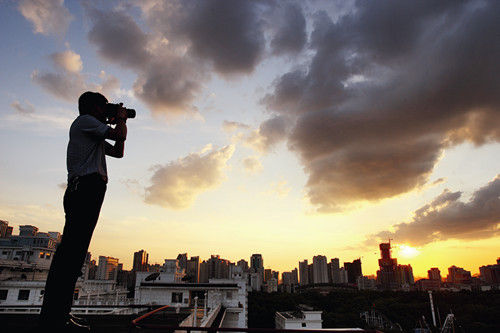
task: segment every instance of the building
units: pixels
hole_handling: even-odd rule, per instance
[[[411,265],[399,265],[397,266],[396,275],[396,280],[400,287],[401,286],[402,286],[406,288],[414,284],[414,278],[412,269]]]
[[[432,269],[428,270],[428,279],[431,280],[436,280],[441,282],[442,281],[441,274],[439,268],[430,268]]]
[[[106,256],[99,256],[99,263],[97,268],[96,277],[97,280],[111,280],[115,281],[117,277],[118,271],[119,259],[117,258]]]
[[[190,282],[198,283],[200,278],[200,263],[199,256],[193,256],[187,261],[186,274],[187,275]]]
[[[177,256],[177,258],[180,268],[186,270],[187,266],[187,263],[188,257],[187,253],[182,253]]]
[[[8,238],[12,235],[13,227],[12,227],[8,225],[8,221],[0,220],[0,238]]]
[[[291,281],[292,285],[298,286],[299,284],[298,276],[298,272],[297,268],[294,268],[291,272]]]
[[[472,280],[471,272],[464,269],[460,267],[454,265],[450,267],[449,266],[448,271],[447,282],[457,284],[466,284],[471,282]]]
[[[242,268],[244,272],[248,272],[249,268],[248,262],[246,260],[242,259],[237,262],[237,266],[242,267]]]
[[[336,284],[340,283],[340,272],[339,259],[337,258],[333,258],[328,264],[329,282]]]
[[[268,293],[277,292],[278,290],[278,280],[273,277],[266,282],[265,291]]]
[[[376,288],[376,280],[367,276],[358,276],[357,279],[356,283],[358,288],[358,290],[375,290]]]
[[[347,284],[348,282],[348,274],[347,270],[343,267],[339,269],[339,283],[342,284]]]
[[[265,269],[264,272],[264,281],[265,283],[270,279],[272,278],[272,270],[270,269]]]
[[[313,308],[301,305],[298,311],[294,311],[278,312],[275,313],[275,328],[279,330],[280,329],[322,329],[322,311],[314,311]]]
[[[134,253],[133,262],[133,266],[132,271],[147,271],[148,269],[148,254],[145,250],[141,250]]]
[[[348,283],[355,284],[359,276],[362,276],[361,261],[360,259],[357,259],[352,262],[344,262],[344,267],[347,272],[348,278]]]
[[[484,282],[488,284],[500,284],[500,258],[497,258],[497,263],[496,265],[492,265],[482,266],[479,268],[480,274],[480,279]]]
[[[299,284],[302,286],[308,285],[309,283],[309,278],[308,280],[309,275],[308,270],[308,261],[307,259],[303,260],[305,261],[299,262]]]
[[[264,280],[264,270],[263,259],[261,254],[252,254],[251,258],[250,259],[250,269],[251,271],[259,274],[262,283]]]
[[[380,269],[377,272],[377,282],[381,287],[383,289],[396,289],[398,286],[396,279],[397,259],[391,257],[391,246],[390,242],[386,243],[381,243],[379,246],[381,254],[381,258],[378,260]]]
[[[246,328],[248,315],[247,285],[245,277],[232,279],[212,279],[206,283],[190,283],[182,282],[174,283],[170,282],[174,277],[172,274],[165,272],[150,274],[143,272],[138,272],[136,278],[135,295],[134,304],[167,305],[176,308],[186,308],[193,309],[196,305],[199,310],[195,313],[203,315],[192,317],[193,311],[190,311],[191,315],[178,326],[192,326],[207,327],[217,318],[223,318],[219,327],[227,327]]]
[[[313,283],[316,284],[328,283],[329,282],[328,275],[328,271],[327,260],[326,256],[320,255],[318,255],[313,257]]]

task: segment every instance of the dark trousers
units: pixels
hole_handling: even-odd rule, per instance
[[[81,274],[81,270],[86,256],[93,232],[97,222],[106,190],[106,183],[97,173],[77,178],[79,180],[69,183],[64,196],[65,224],[62,239],[53,258],[46,283],[43,304],[40,316],[40,322],[42,326],[56,326],[63,325],[67,320],[71,309],[75,285],[78,278]]]

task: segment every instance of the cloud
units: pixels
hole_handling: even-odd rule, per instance
[[[247,0],[221,2],[216,0],[198,1],[191,1],[179,1],[157,2],[142,6],[142,8],[150,26],[164,35],[166,39],[175,44],[180,44],[187,48],[189,55],[210,64],[216,72],[224,75],[245,74],[252,72],[262,57],[265,46],[265,41],[262,24],[259,19],[261,12],[269,5]]]
[[[291,125],[289,117],[283,116],[277,116],[267,120],[262,123],[257,130],[252,131],[244,137],[245,144],[262,153],[266,153],[270,151],[279,143],[285,140],[290,129]]]
[[[165,165],[158,165],[153,168],[154,173],[151,179],[151,186],[146,188],[145,199],[146,203],[157,205],[167,208],[174,209],[184,209],[189,207],[200,194],[208,190],[216,188],[224,179],[224,169],[227,168],[227,163],[233,154],[235,149],[231,144],[218,150],[202,151],[197,153],[192,153],[187,156],[171,162]]]
[[[295,68],[277,78],[262,102],[274,113],[295,119],[294,126],[287,136],[288,146],[299,155],[309,178],[307,185],[308,196],[321,212],[340,211],[359,201],[375,201],[408,192],[425,184],[444,149],[465,141],[481,144],[500,140],[500,96],[497,92],[500,82],[500,77],[491,74],[499,68],[500,47],[494,42],[500,23],[495,14],[500,8],[498,1],[440,2],[383,2],[357,2],[355,11],[334,21],[324,12],[316,12],[310,41],[311,61],[303,67]]]
[[[287,185],[287,181],[283,180],[282,181],[276,182],[271,183],[270,188],[267,192],[268,194],[272,194],[276,195],[280,197],[286,197],[291,190],[291,189],[292,188]]]
[[[56,67],[64,70],[71,73],[80,73],[83,68],[83,64],[80,55],[70,50],[66,50],[66,51],[58,53],[54,53],[50,56]]]
[[[45,35],[64,35],[68,28],[70,22],[73,18],[66,7],[64,5],[64,0],[24,0],[19,3],[19,10],[24,17],[33,24],[33,32]]]
[[[229,133],[234,132],[238,130],[246,130],[250,128],[250,126],[249,125],[238,122],[232,121],[228,121],[224,120],[222,126],[222,127],[224,131]]]
[[[19,101],[15,100],[11,105],[12,108],[19,113],[27,115],[28,114],[32,114],[35,110],[34,105],[27,101],[26,100],[23,106]]]
[[[284,6],[271,18],[270,17],[272,27],[274,31],[270,44],[271,49],[273,54],[278,55],[289,53],[293,54],[301,51],[303,48],[307,40],[306,27],[306,21],[301,6],[297,3],[289,3],[280,3]]]
[[[497,177],[481,188],[475,191],[468,202],[459,201],[463,192],[452,192],[446,189],[430,203],[415,211],[411,222],[393,225],[394,231],[384,231],[369,237],[368,241],[392,238],[397,242],[420,246],[433,242],[451,239],[480,239],[493,237],[500,234],[500,174]]]
[[[60,99],[71,102],[76,102],[79,96],[84,92],[90,89],[83,76],[75,73],[53,73],[51,72],[41,73],[37,70],[34,70],[31,76],[32,81],[54,96]]]
[[[254,174],[260,172],[262,169],[262,165],[258,157],[252,156],[246,158],[242,161],[245,172],[249,174]]]
[[[89,81],[87,76],[81,73],[83,65],[80,55],[70,50],[58,53],[54,53],[50,56],[54,63],[57,72],[41,72],[38,70],[34,70],[31,75],[32,81],[40,86],[49,93],[58,98],[72,103],[76,102],[82,93],[89,90],[101,92],[105,95],[115,94],[119,89],[120,83],[116,77],[106,74],[103,70],[99,75],[100,82],[93,82]]]

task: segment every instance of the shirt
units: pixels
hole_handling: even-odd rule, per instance
[[[110,144],[105,141],[106,134],[110,127],[91,115],[86,114],[78,116],[71,125],[69,133],[69,141],[67,149],[67,159],[68,183],[77,176],[82,176],[94,173],[98,173],[107,179],[107,170],[105,156],[105,147]]]

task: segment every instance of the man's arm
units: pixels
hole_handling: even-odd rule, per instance
[[[120,109],[117,114],[116,124],[116,128],[111,128],[107,131],[106,138],[115,141],[115,145],[105,145],[105,154],[117,158],[122,158],[124,155],[124,143],[126,139],[127,133],[127,128],[126,123],[127,115],[125,109]]]

